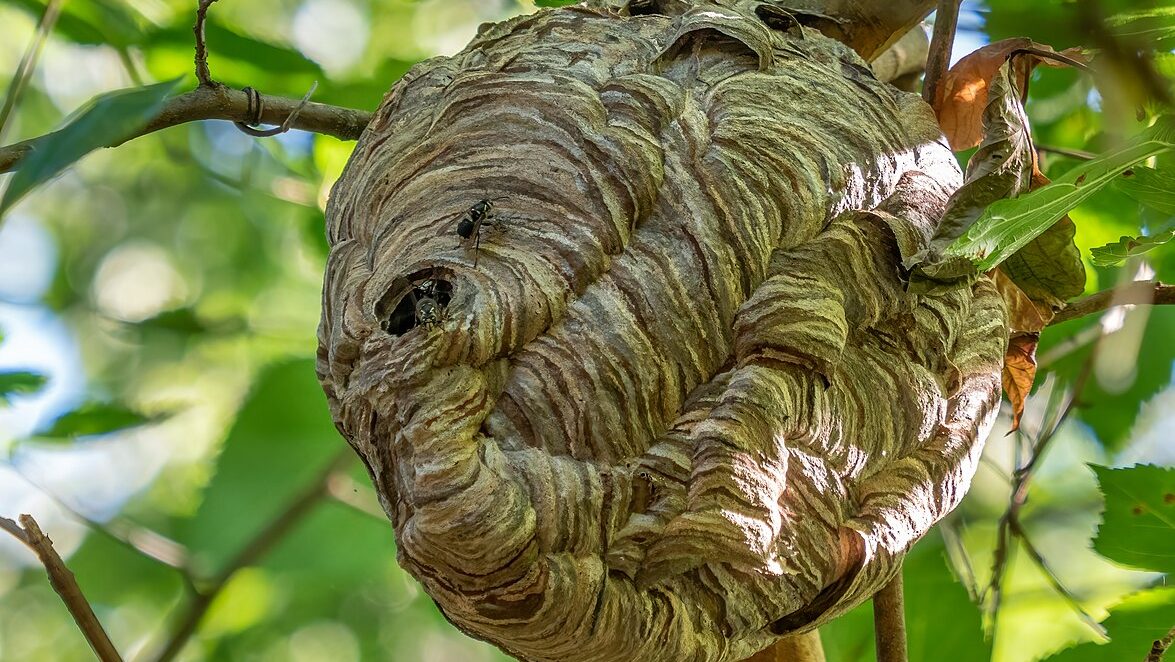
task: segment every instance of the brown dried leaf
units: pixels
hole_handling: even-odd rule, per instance
[[[984,109],[987,105],[989,85],[1000,67],[1011,58],[1015,74],[1016,87],[1020,94],[1026,95],[1029,77],[1034,67],[1043,62],[1051,66],[1064,66],[1057,62],[1031,53],[1016,53],[1025,49],[1057,54],[1052,47],[1038,43],[1026,38],[1014,38],[995,42],[977,50],[960,60],[944,76],[933,104],[941,126],[955,152],[979,145],[983,138],[982,121]],[[1067,49],[1059,54],[1082,62],[1086,60],[1079,49]]]
[[[1009,328],[1014,334],[1025,333],[1037,333],[1044,329],[1054,316],[1052,309],[1045,304],[1041,304],[1034,301],[1001,269],[995,269],[988,275],[992,277],[998,291],[1003,299],[1008,312]]]
[[[1035,355],[1041,331],[1055,315],[1049,306],[1032,301],[1000,268],[989,273],[1008,310],[1009,327],[1012,334],[1006,354],[1003,372],[1003,387],[1008,399],[1013,406],[1013,418],[1012,431],[1018,429],[1027,398],[1031,392],[1037,369]]]
[[[1019,429],[1026,401],[1031,391],[1037,371],[1036,352],[1040,337],[1039,333],[1014,334],[1010,340],[1002,373],[1004,390],[1013,408],[1011,433]]]

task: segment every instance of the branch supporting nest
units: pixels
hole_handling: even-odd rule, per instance
[[[900,567],[893,579],[873,597],[873,605],[877,662],[907,662],[907,641],[904,616],[904,597],[902,573]]]
[[[102,662],[121,662],[122,658],[112,643],[78,585],[74,576],[54,548],[51,540],[44,533],[34,518],[28,514],[19,516],[19,523],[0,516],[0,527],[9,533],[34,552],[47,571],[51,585],[61,598],[98,658]]]
[[[227,120],[237,122],[252,122],[260,115],[260,122],[332,136],[344,140],[357,140],[373,116],[369,112],[301,100],[255,93],[263,104],[261,113],[256,113],[250,106],[249,93],[220,86],[204,86],[169,100],[153,120],[125,140],[106,147],[115,147],[132,139],[185,123],[203,120]],[[15,170],[21,161],[52,133],[0,148],[0,173]]]

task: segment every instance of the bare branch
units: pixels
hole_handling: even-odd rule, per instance
[[[154,119],[127,140],[189,122],[212,119],[244,122],[252,120],[248,96],[246,92],[218,86],[214,87],[202,87],[169,100]],[[311,102],[306,104],[291,124],[292,128],[328,135],[345,140],[357,140],[371,119],[371,113],[364,111]],[[264,108],[261,119],[266,124],[282,125],[303,102],[299,99],[262,95]],[[0,148],[0,173],[14,170],[21,160],[36,148],[37,144],[53,134],[43,136]],[[119,143],[106,146],[117,147]]]
[[[1151,649],[1146,658],[1145,662],[1162,662],[1165,654],[1175,642],[1175,627],[1173,627],[1166,636],[1161,639],[1154,641]]]
[[[873,601],[877,662],[907,662],[907,642],[904,615],[903,575],[900,567],[898,572],[885,587],[874,596]]]
[[[74,576],[54,549],[51,541],[43,532],[33,517],[27,514],[20,516],[20,524],[9,519],[0,517],[0,527],[14,536],[34,552],[47,571],[51,585],[61,598],[88,642],[101,662],[121,662],[122,658],[113,645],[78,585]]]
[[[934,104],[938,94],[938,88],[949,67],[957,25],[961,0],[940,0],[938,4],[922,93],[923,98],[927,103]]]
[[[167,662],[175,658],[182,650],[196,630],[210,606],[236,572],[255,563],[267,553],[310,513],[326,494],[329,481],[332,475],[354,456],[349,448],[340,452],[317,477],[300,492],[231,559],[206,589],[197,594],[177,621],[169,638],[155,658],[155,662]]]
[[[1140,305],[1175,305],[1175,286],[1167,285],[1157,281],[1140,281],[1100,292],[1070,304],[1056,314],[1050,326],[1094,314],[1100,313],[1114,306],[1135,304]]]
[[[195,67],[195,74],[201,87],[215,87],[219,85],[212,78],[209,70],[205,31],[208,10],[217,0],[199,0],[196,15],[196,21],[193,28],[195,39],[195,53],[194,57]]]
[[[1082,160],[1094,160],[1098,155],[1087,151],[1055,146],[1043,145],[1038,143],[1034,145],[1038,152],[1055,154],[1071,158]]]
[[[1017,536],[1028,554],[1046,576],[1055,591],[1060,594],[1085,623],[1089,627],[1094,631],[1103,636],[1107,636],[1105,628],[1090,615],[1072,593],[1062,582],[1046,561],[1043,556],[1031,542],[1018,519],[1011,520],[1012,533]]]

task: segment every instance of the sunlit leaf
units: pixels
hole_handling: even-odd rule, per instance
[[[975,261],[978,269],[984,271],[994,268],[1057,222],[1065,215],[1129,168],[1152,156],[1171,150],[1175,144],[1149,140],[1122,148],[1070,170],[1051,184],[1014,199],[998,201],[990,205],[970,229],[947,249],[947,254],[966,257]]]
[[[1143,254],[1166,244],[1175,239],[1175,228],[1166,231],[1153,236],[1121,237],[1119,241],[1097,248],[1092,249],[1092,262],[1098,266],[1116,266],[1130,257]]]
[[[1055,66],[1056,61],[1031,54],[1016,52],[1028,48],[1047,53],[1057,53],[1052,48],[1025,38],[1013,38],[989,44],[962,58],[943,77],[933,105],[940,123],[953,149],[959,151],[978,145],[985,135],[983,114],[989,102],[989,90],[998,71],[1006,66],[1013,71],[1016,88],[1025,92],[1033,67],[1042,62]],[[1066,57],[1083,60],[1078,50],[1069,50],[1061,54]]]
[[[1108,17],[1106,23],[1111,29],[1112,34],[1121,38],[1133,38],[1150,43],[1175,38],[1175,7],[1157,7],[1121,13]]]
[[[1169,216],[1175,216],[1175,174],[1165,170],[1159,170],[1139,165],[1115,181],[1116,188],[1137,201],[1160,212]]]
[[[1175,623],[1175,587],[1158,587],[1131,595],[1110,609],[1110,615],[1103,623],[1110,637],[1109,643],[1086,643],[1073,647],[1047,658],[1047,662],[1147,662],[1154,642],[1164,637]]]
[[[143,425],[155,420],[116,403],[91,402],[57,418],[49,428],[37,433],[37,437],[68,439],[79,437],[102,435]]]
[[[1105,511],[1094,542],[1094,548],[1102,555],[1116,562],[1136,568],[1171,574],[1175,573],[1175,468],[1162,468],[1152,465],[1140,465],[1119,470],[1093,465],[1100,487],[1105,496]]]
[[[26,395],[35,392],[46,384],[46,378],[42,375],[35,373],[23,371],[0,373],[0,405],[9,405],[13,395]]]
[[[102,95],[93,100],[60,130],[39,141],[33,151],[21,161],[18,169],[12,176],[0,202],[0,215],[31,190],[51,179],[93,150],[128,139],[158,113],[177,82],[171,81],[144,87],[122,90]]]

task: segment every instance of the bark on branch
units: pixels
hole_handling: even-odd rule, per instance
[[[1156,281],[1140,281],[1118,288],[1109,289],[1072,303],[1057,313],[1051,322],[1050,326],[1098,313],[1119,305],[1175,305],[1175,285],[1169,285]]]
[[[12,535],[34,552],[47,571],[51,585],[61,598],[98,658],[102,662],[121,662],[122,659],[97,618],[77,583],[75,577],[53,547],[52,542],[43,532],[33,517],[29,515],[20,515],[20,524],[0,516],[0,527]]]
[[[188,122],[211,119],[244,122],[253,121],[247,92],[217,85],[200,87],[192,91],[169,100],[155,118],[127,139],[128,140]],[[344,140],[356,140],[370,121],[371,112],[311,102],[304,106],[290,127],[332,136]],[[290,117],[302,102],[301,100],[261,94],[263,104],[262,123],[280,125]],[[39,143],[54,134],[42,136],[0,148],[0,173],[15,170],[21,160],[37,147]],[[122,143],[107,145],[114,148]]]

